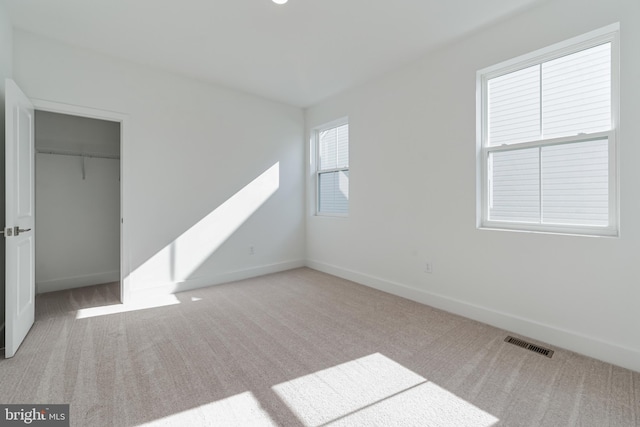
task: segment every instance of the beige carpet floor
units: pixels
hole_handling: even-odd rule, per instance
[[[0,403],[70,403],[72,426],[132,426],[136,425],[199,426],[540,426],[640,426],[640,374],[556,348],[552,359],[503,342],[508,332],[305,268],[178,294],[173,298],[147,302],[147,308],[127,308],[117,304],[117,283],[40,295],[37,300],[36,323],[14,358],[0,361]]]

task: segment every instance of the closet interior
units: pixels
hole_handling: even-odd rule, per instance
[[[35,111],[35,190],[36,232],[35,236],[36,290],[40,293],[120,281],[120,134],[120,123],[109,121],[43,111]]]

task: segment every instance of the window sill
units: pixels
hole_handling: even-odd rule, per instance
[[[338,214],[320,213],[316,213],[311,216],[317,218],[336,219],[346,219],[349,217],[348,214]]]
[[[598,229],[571,229],[560,227],[555,227],[525,228],[519,225],[490,224],[477,225],[477,230],[490,231],[515,232],[518,233],[537,234],[556,235],[577,237],[598,238],[619,238],[619,231],[608,228]]]

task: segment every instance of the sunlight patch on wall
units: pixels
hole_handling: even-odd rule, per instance
[[[305,426],[398,425],[411,425],[449,427],[489,427],[498,422],[497,418],[453,394],[379,353],[370,355],[274,386],[273,389],[295,414]]]
[[[179,283],[185,281],[253,214],[279,189],[279,161],[247,185],[157,253],[128,276],[135,283],[152,283],[156,286],[171,283]]]
[[[247,391],[233,396],[210,403],[140,425],[145,427],[166,426],[203,426],[207,425],[221,427],[250,426],[265,426],[263,427],[277,426],[270,417],[268,413],[262,409],[260,403],[251,392]]]

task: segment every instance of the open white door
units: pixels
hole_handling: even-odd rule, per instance
[[[6,131],[6,224],[4,228],[4,234],[6,245],[6,317],[5,358],[13,357],[34,322],[35,310],[35,274],[34,251],[35,244],[34,207],[34,107],[13,80],[7,79],[5,83]]]

